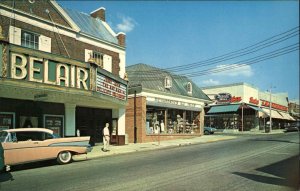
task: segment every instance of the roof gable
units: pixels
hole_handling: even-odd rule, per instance
[[[209,100],[208,96],[191,80],[184,76],[174,74],[164,70],[149,65],[143,64],[137,64],[126,67],[126,71],[128,74],[129,83],[129,87],[135,85],[142,85],[142,88],[150,89],[155,91],[168,93],[176,95],[187,96],[200,99]],[[170,76],[172,79],[172,87],[165,89],[164,82],[166,76]],[[192,94],[189,94],[187,90],[187,85],[189,81],[192,84],[193,88]]]

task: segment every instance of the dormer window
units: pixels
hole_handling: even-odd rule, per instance
[[[169,89],[170,88],[172,87],[172,81],[171,77],[167,76],[165,78],[165,88]]]
[[[193,83],[189,82],[187,84],[187,92],[188,94],[192,94],[192,84]]]

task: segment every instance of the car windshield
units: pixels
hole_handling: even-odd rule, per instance
[[[4,142],[6,137],[7,137],[7,134],[9,134],[5,131],[0,131],[0,142]]]

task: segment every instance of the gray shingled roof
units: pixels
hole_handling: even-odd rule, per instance
[[[129,86],[141,85],[143,89],[148,89],[160,92],[168,93],[172,94],[192,97],[206,100],[210,101],[209,97],[191,80],[184,76],[177,75],[149,65],[143,64],[137,64],[126,67],[126,71],[128,75],[129,82]],[[172,79],[172,87],[168,89],[165,88],[164,83],[166,75]],[[187,93],[187,85],[189,81],[192,85],[192,94]]]
[[[80,29],[80,32],[97,38],[102,40],[107,41],[111,43],[118,44],[118,42],[117,38],[110,33],[103,24],[101,20],[99,19],[94,18],[89,15],[88,14],[69,9],[65,8],[63,8],[64,10],[77,25]]]

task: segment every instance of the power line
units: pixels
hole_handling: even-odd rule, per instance
[[[196,77],[211,74],[217,73],[242,67],[244,67],[247,65],[251,65],[257,63],[277,57],[283,55],[299,50],[299,42],[294,44],[263,54],[252,58],[251,58],[240,61],[230,64],[228,64],[228,66],[222,68],[216,69],[217,68],[212,68],[204,70],[200,70],[200,71],[183,74],[177,74],[173,75],[174,78],[191,77]],[[164,78],[161,74],[169,73],[160,69],[160,72],[156,72],[156,74],[150,73],[147,71],[143,71],[143,73],[137,73],[133,71],[131,75],[134,79],[135,75],[142,76],[146,79],[142,79],[142,81],[149,81]],[[129,73],[130,75],[130,70]]]
[[[291,29],[287,31],[271,37],[259,42],[245,48],[235,51],[219,56],[202,61],[196,62],[191,64],[187,64],[163,69],[155,69],[150,71],[148,70],[147,69],[148,74],[149,72],[154,74],[159,71],[163,70],[166,72],[179,72],[181,71],[194,69],[197,67],[201,67],[211,65],[218,63],[236,58],[250,54],[269,47],[299,35],[299,26]],[[144,71],[140,71],[138,72],[142,72]]]

